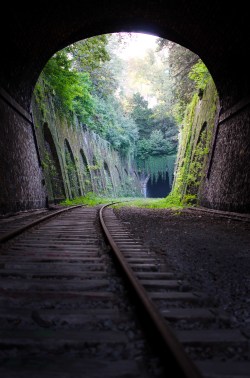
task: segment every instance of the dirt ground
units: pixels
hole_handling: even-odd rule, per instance
[[[169,266],[170,270],[183,274],[185,279],[189,281],[194,291],[202,292],[213,298],[218,305],[219,310],[224,312],[233,326],[250,329],[250,222],[222,218],[217,215],[202,213],[189,213],[184,210],[176,211],[157,209],[123,208],[114,210],[117,215],[135,236],[139,237],[153,250],[166,256],[166,261]]]

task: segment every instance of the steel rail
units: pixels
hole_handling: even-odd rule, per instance
[[[16,229],[16,230],[6,233],[2,236],[0,238],[0,244],[2,244],[21,234],[27,230],[55,216],[64,212],[72,210],[79,207],[82,207],[82,205],[75,205],[77,206],[73,206],[56,211],[50,214],[46,215],[23,226]]]
[[[225,218],[234,220],[239,221],[250,222],[250,214],[248,213],[242,213],[226,211],[214,209],[207,208],[199,206],[197,206],[193,207],[185,208],[181,211],[191,213],[199,213],[197,212],[208,214],[222,218]]]
[[[115,241],[113,239],[105,223],[104,216],[104,210],[109,206],[115,204],[113,202],[102,207],[99,212],[100,223],[108,241],[119,263],[137,298],[140,302],[145,312],[148,316],[152,325],[157,332],[163,346],[171,355],[172,361],[167,360],[167,355],[164,362],[169,365],[174,364],[175,371],[171,372],[173,376],[188,378],[202,378],[202,375],[196,366],[190,359],[186,353],[183,346],[178,340],[154,304],[149,297],[146,291],[139,281],[130,267]]]

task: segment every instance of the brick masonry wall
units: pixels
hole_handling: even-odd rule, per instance
[[[218,134],[215,143],[214,155],[211,164],[211,169],[209,177],[206,181],[204,186],[203,193],[200,203],[204,206],[217,209],[242,212],[250,212],[250,124],[250,107],[248,106],[233,116],[222,123],[218,127]]]
[[[33,133],[31,124],[27,121],[10,106],[7,102],[0,98],[0,131],[1,129],[0,141],[0,214],[4,214],[24,210],[35,208],[45,207],[45,189],[42,182],[43,178],[41,167],[39,167],[39,163],[35,146]]]

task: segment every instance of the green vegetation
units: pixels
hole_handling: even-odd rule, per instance
[[[108,35],[101,35],[101,36],[90,38],[74,44],[56,53],[46,64],[37,84],[34,92],[36,100],[43,112],[45,117],[47,112],[46,101],[48,102],[48,97],[52,98],[53,104],[58,114],[62,117],[67,118],[70,124],[74,117],[76,116],[81,124],[86,126],[111,143],[111,145],[125,155],[133,149],[138,136],[137,128],[133,120],[130,115],[125,113],[120,102],[114,94],[118,87],[118,82],[113,69],[116,63],[111,59],[112,51],[108,51]]]
[[[171,104],[172,114],[179,125],[182,123],[187,105],[191,102],[194,93],[196,89],[195,81],[191,79],[189,75],[193,68],[199,60],[199,57],[191,51],[171,41],[165,39],[159,38],[157,42],[158,44],[158,50],[161,51],[167,50],[169,53],[168,57],[169,69],[169,73],[171,85]]]
[[[191,68],[191,69],[188,75],[189,78],[195,82],[196,89],[204,91],[208,83],[211,78],[211,76],[207,68],[204,63],[200,60]]]
[[[88,121],[89,115],[93,112],[94,108],[93,100],[91,96],[91,82],[88,73],[81,73],[72,67],[72,61],[68,58],[69,50],[68,48],[57,53],[49,60],[44,69],[40,80],[43,84],[44,90],[41,90],[42,85],[38,86],[35,92],[36,96],[44,100],[43,96],[50,92],[54,97],[54,101],[60,116],[69,118],[72,116],[73,112],[84,122]]]
[[[212,139],[217,100],[217,94],[209,72],[198,56],[181,46],[158,37],[156,50],[151,48],[143,58],[135,57],[128,60],[122,59],[119,53],[127,42],[123,34],[98,36],[75,43],[58,52],[49,60],[42,73],[35,90],[35,96],[45,117],[48,107],[43,105],[49,100],[60,115],[71,121],[76,116],[82,128],[92,130],[119,152],[123,159],[135,160],[141,178],[149,178],[156,181],[160,175],[164,177],[167,170],[171,186],[175,164],[177,168],[171,195],[162,200],[139,201],[143,206],[152,207],[184,206],[196,203],[204,176]],[[85,190],[97,190],[108,195],[113,192],[113,185],[108,171],[104,173],[104,179],[100,180],[100,170],[104,169],[103,164],[93,162],[84,168]],[[75,163],[66,155],[66,163],[74,197],[79,195],[79,184],[75,176]],[[96,196],[90,191],[87,196],[79,198],[80,203],[96,204],[111,199]],[[129,191],[125,182],[121,195]],[[204,97],[198,117],[197,106]],[[91,170],[93,189],[87,174]],[[180,140],[177,162],[176,158],[179,139]]]
[[[86,196],[76,198],[72,200],[67,199],[59,204],[65,206],[82,205],[91,206],[95,206],[103,204],[114,203],[113,207],[138,207],[155,209],[164,208],[175,208],[180,209],[184,207],[184,206],[181,202],[179,197],[175,195],[170,195],[166,198],[160,199],[154,199],[132,198],[115,198],[99,196],[92,192],[88,192]],[[117,205],[116,202],[120,202]]]
[[[56,53],[47,63],[35,88],[35,96],[46,118],[46,98],[50,97],[58,114],[67,118],[69,122],[76,116],[81,124],[98,134],[110,143],[112,147],[120,152],[124,157],[133,156],[141,167],[149,168],[154,156],[167,158],[167,156],[176,154],[178,128],[175,120],[171,112],[170,89],[171,85],[169,75],[166,75],[168,64],[165,60],[164,54],[150,50],[144,59],[138,57],[130,60],[129,62],[122,60],[117,52],[121,49],[125,37],[121,34],[98,36],[75,43]],[[143,88],[150,88],[149,100],[154,98],[157,103],[153,108],[145,98],[146,93]],[[154,171],[153,174],[161,174]]]
[[[67,200],[61,202],[60,205],[65,206],[81,205],[92,206],[96,206],[101,204],[105,204],[113,202],[113,203],[118,202],[122,200],[125,202],[129,200],[128,198],[123,199],[121,198],[114,198],[97,195],[93,192],[88,192],[85,196],[79,197],[72,199],[65,199]]]
[[[204,181],[208,159],[212,141],[218,97],[216,89],[211,77],[210,78],[204,90],[203,99],[205,99],[197,112],[197,106],[199,99],[197,94],[194,95],[192,100],[187,108],[183,122],[183,127],[181,133],[181,142],[179,148],[177,166],[175,178],[174,191],[179,194],[183,203],[195,204],[199,197],[201,186]]]
[[[152,209],[167,209],[165,208],[174,209],[181,209],[187,206],[190,206],[187,204],[186,206],[181,202],[180,197],[173,194],[171,194],[165,198],[157,199],[143,199],[145,198],[132,199],[126,203],[120,203],[113,206],[117,208],[122,207],[136,207]]]

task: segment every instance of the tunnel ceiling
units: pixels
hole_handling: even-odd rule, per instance
[[[106,33],[122,31],[134,31],[151,33],[177,42],[197,53],[205,62],[213,76],[220,94],[224,108],[228,107],[238,100],[247,95],[249,91],[250,80],[247,75],[248,63],[247,57],[250,39],[248,30],[249,26],[249,14],[243,5],[225,3],[217,0],[204,1],[164,0],[129,0],[122,2],[115,0],[104,1],[94,0],[88,2],[72,0],[67,2],[45,0],[41,2],[37,1],[31,6],[21,2],[15,6],[13,2],[6,3],[4,22],[1,22],[1,52],[0,85],[12,95],[20,104],[29,110],[31,94],[36,81],[47,60],[58,50],[75,41],[95,35]]]

